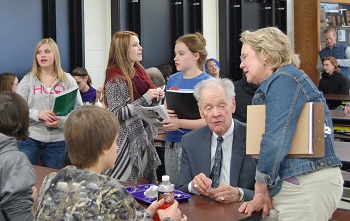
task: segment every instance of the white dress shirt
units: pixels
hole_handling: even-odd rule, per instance
[[[234,131],[234,122],[233,119],[230,127],[228,131],[223,135],[222,152],[223,154],[221,170],[220,175],[219,184],[223,184],[230,185],[230,167],[231,163],[232,147],[233,137],[232,135]],[[212,133],[211,142],[211,160],[210,164],[211,164],[210,168],[212,168],[215,160],[215,155],[217,144],[217,139],[218,135],[214,132]],[[197,194],[196,190],[192,189],[192,181],[188,184],[188,188],[189,192]]]

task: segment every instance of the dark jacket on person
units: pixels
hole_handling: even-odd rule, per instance
[[[208,177],[210,176],[211,166],[210,162],[211,156],[211,146],[212,132],[208,126],[204,126],[204,127],[194,130],[183,136],[181,144],[182,148],[182,153],[180,169],[178,180],[175,188],[188,193],[188,185],[198,173],[204,173]],[[246,155],[246,124],[245,124],[233,119],[234,124],[231,159],[230,166],[230,181],[229,185],[242,188],[244,192],[244,201],[252,200],[254,195],[254,190],[256,166],[255,162],[251,155]]]
[[[323,71],[322,76],[322,77],[319,82],[319,90],[323,92],[325,94],[349,94],[349,80],[342,74],[338,72],[334,72],[332,73],[334,74],[330,75]],[[341,101],[327,101],[327,104],[330,109],[334,109],[338,107],[338,106],[342,104]]]
[[[235,97],[236,105],[236,109],[232,117],[242,122],[246,123],[247,119],[247,105],[251,105],[252,103],[252,99],[255,93],[255,92],[259,86],[254,84],[248,83],[245,75],[244,74],[240,80],[234,82],[236,96]]]
[[[323,92],[325,94],[349,94],[349,80],[342,74],[338,72],[333,72],[332,76],[325,72],[323,72],[322,75],[322,77],[319,82],[319,90]]]

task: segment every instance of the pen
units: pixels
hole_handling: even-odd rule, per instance
[[[158,94],[157,101],[160,101],[160,91]],[[159,88],[158,88],[156,89],[161,89]]]

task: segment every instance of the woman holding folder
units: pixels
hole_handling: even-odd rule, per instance
[[[205,47],[206,42],[201,33],[197,33],[193,34],[189,34],[182,36],[177,39],[174,51],[175,55],[174,59],[176,68],[178,72],[170,76],[166,86],[166,90],[179,89],[193,89],[198,82],[212,77],[205,72],[204,71],[204,66],[207,56],[207,52]],[[179,119],[175,111],[173,110],[167,110],[171,119],[162,121],[167,132],[164,159],[166,174],[170,176],[170,183],[176,183],[178,175],[181,156],[181,137],[192,130],[202,127],[206,124],[204,119]],[[197,108],[193,111],[198,111],[198,106]]]
[[[61,66],[59,50],[57,45],[53,39],[46,38],[39,41],[35,49],[32,70],[20,81],[17,93],[21,95],[27,102],[29,106],[29,112],[31,121],[29,130],[30,134],[28,139],[20,142],[19,150],[25,153],[32,164],[37,165],[41,156],[43,166],[57,169],[61,169],[65,159],[66,153],[66,147],[64,139],[64,133],[63,129],[67,116],[56,116],[52,109],[55,95],[78,86],[71,75],[63,71]],[[75,109],[82,105],[81,95],[77,92],[74,108]]]
[[[263,209],[263,216],[268,220],[328,220],[336,209],[342,195],[343,181],[340,169],[341,161],[335,154],[333,141],[332,122],[328,108],[322,94],[304,72],[298,69],[301,60],[292,50],[288,37],[278,29],[273,27],[266,27],[253,32],[245,30],[241,35],[241,41],[243,45],[241,51],[241,62],[240,66],[243,70],[248,82],[260,85],[253,98],[253,104],[265,104],[266,109],[265,132],[262,137],[258,163],[256,173],[255,194],[252,201],[243,203],[239,210],[249,215],[253,212]],[[290,151],[291,143],[302,108],[308,102],[322,102],[324,106],[324,125],[325,129],[324,146],[314,148],[324,148],[325,152],[323,157],[315,158],[288,158],[287,155]]]

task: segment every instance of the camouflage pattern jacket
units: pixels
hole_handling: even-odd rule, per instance
[[[152,220],[150,214],[142,207],[138,203],[122,185],[115,179],[108,176],[98,174],[94,172],[73,166],[67,166],[58,173],[51,173],[46,177],[40,190],[36,206],[36,220],[65,220],[69,221],[82,220],[99,220],[108,221],[131,220],[135,221],[144,220]]]

